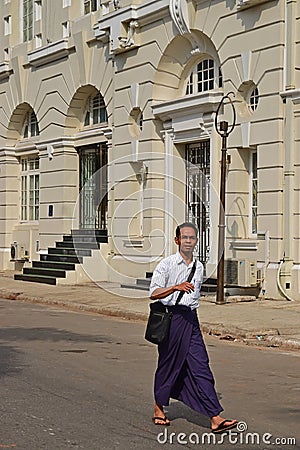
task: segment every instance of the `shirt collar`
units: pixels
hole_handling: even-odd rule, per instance
[[[176,256],[176,261],[178,265],[182,263],[184,263],[186,266],[186,263],[184,259],[181,255],[179,251],[177,251]],[[194,257],[190,265],[188,266],[186,267],[190,267],[191,264],[195,263],[194,262]]]

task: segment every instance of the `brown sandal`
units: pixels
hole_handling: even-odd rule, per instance
[[[169,426],[170,425],[169,418],[168,420],[167,416],[161,417],[155,416],[157,417],[153,417],[152,420],[155,425],[165,426]],[[159,423],[155,421],[159,420],[163,422],[165,423]]]
[[[236,427],[238,423],[238,421],[236,420],[233,421],[229,419],[225,419],[219,424],[217,428],[213,429],[212,428],[212,433],[219,433],[226,432],[226,431]],[[226,422],[234,422],[226,426]]]

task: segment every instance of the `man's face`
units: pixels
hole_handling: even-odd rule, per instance
[[[180,237],[175,237],[175,242],[179,247],[179,249],[185,253],[185,252],[189,253],[191,252],[192,253],[198,241],[195,230],[191,227],[182,227],[180,231]]]

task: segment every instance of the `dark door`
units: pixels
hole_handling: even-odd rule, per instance
[[[79,167],[80,175],[80,228],[87,229],[106,229],[107,213],[107,146],[104,144],[96,144],[98,145],[82,147],[78,149],[80,161]]]
[[[210,141],[207,140],[195,143],[186,145],[186,153],[187,193],[187,220],[196,224],[199,230],[199,239],[197,247],[195,249],[196,254],[205,267],[209,257],[210,245]]]

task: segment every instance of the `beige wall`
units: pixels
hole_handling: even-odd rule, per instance
[[[276,283],[276,273],[287,246],[286,234],[291,233],[294,268],[291,274],[292,284],[290,295],[299,297],[300,238],[299,233],[300,201],[299,116],[300,93],[299,30],[295,24],[300,15],[299,4],[295,7],[293,20],[295,37],[292,43],[287,39],[285,2],[276,0],[262,2],[250,8],[238,8],[238,2],[187,1],[187,10],[181,2],[186,31],[171,19],[168,3],[162,1],[127,4],[115,11],[111,3],[94,13],[83,16],[83,1],[74,0],[71,8],[54,7],[54,2],[44,2],[41,19],[34,24],[34,34],[42,34],[42,46],[37,50],[35,40],[22,44],[19,0],[0,5],[0,56],[0,140],[0,197],[0,264],[3,269],[12,268],[9,259],[10,242],[25,240],[31,257],[36,258],[36,240],[43,252],[64,234],[69,233],[76,220],[74,209],[78,198],[79,168],[76,148],[90,143],[107,142],[109,147],[109,236],[108,253],[109,263],[116,271],[111,282],[127,277],[140,277],[155,266],[157,259],[173,250],[172,236],[175,223],[184,219],[185,189],[185,144],[208,138],[211,144],[211,249],[208,263],[210,275],[214,272],[217,261],[217,234],[220,148],[221,142],[214,129],[214,114],[223,93],[234,92],[237,115],[236,128],[227,141],[232,163],[228,166],[226,208],[227,219],[226,257],[255,259],[265,272],[264,292],[267,297],[281,298]],[[37,224],[20,223],[20,175],[18,157],[36,153],[40,158],[40,219]],[[216,89],[214,93],[196,97],[194,103],[185,96],[186,81],[191,69],[200,59],[202,55],[210,56],[222,67],[223,89]],[[106,103],[109,119],[105,127],[82,128],[88,96],[99,90]],[[252,149],[258,150],[258,237],[250,233],[249,158]],[[41,135],[28,140],[22,139],[22,128],[26,112],[31,109],[36,113]],[[291,145],[292,171],[291,206],[287,208],[287,150]],[[256,85],[259,91],[259,107],[250,113],[247,103],[247,90]],[[4,37],[4,17],[12,14],[12,34]],[[142,130],[134,120],[137,106],[143,113]],[[293,86],[288,86],[287,57],[291,63]],[[70,36],[63,39],[63,23],[70,21]],[[54,206],[54,217],[48,218],[49,203]],[[230,109],[226,107],[224,118],[231,122]],[[4,48],[10,48],[8,60],[4,61]],[[127,243],[132,239],[139,240],[135,248]],[[144,169],[148,172],[143,183],[140,177]],[[48,156],[49,144],[53,150],[53,159]]]

